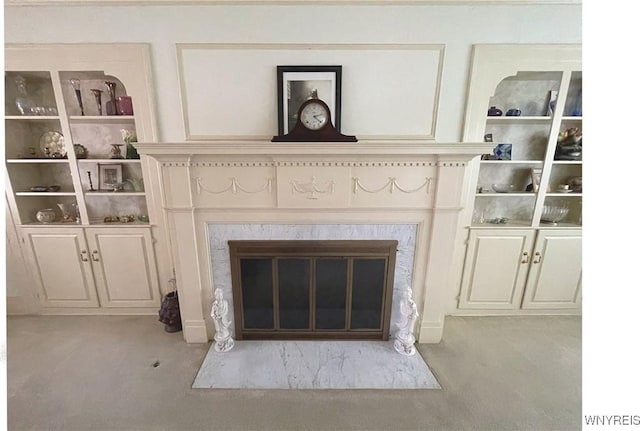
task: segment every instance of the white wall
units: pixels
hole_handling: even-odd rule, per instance
[[[176,43],[298,43],[321,44],[349,43],[382,44],[398,43],[445,44],[443,75],[435,137],[440,142],[460,141],[463,120],[471,46],[476,43],[581,43],[581,5],[509,6],[471,6],[463,4],[456,6],[169,6],[129,6],[5,7],[5,43],[71,43],[142,42],[151,44],[160,137],[162,141],[183,141],[184,134],[176,59]]]

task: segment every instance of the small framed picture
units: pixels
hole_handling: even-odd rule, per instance
[[[277,97],[278,107],[278,134],[282,136],[290,132],[296,123],[298,111],[303,102],[311,98],[318,98],[327,104],[330,109],[332,122],[336,130],[340,132],[341,96],[341,78],[342,66],[277,66],[277,83],[278,93]]]
[[[542,169],[538,168],[533,168],[532,167],[530,176],[531,174],[532,188],[533,192],[538,192],[539,190],[541,178]]]
[[[118,189],[118,185],[123,182],[122,169],[122,164],[118,163],[98,163],[99,171],[99,187],[98,187],[100,191],[113,191]]]

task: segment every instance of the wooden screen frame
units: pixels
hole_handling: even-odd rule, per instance
[[[292,241],[229,241],[234,311],[235,335],[237,340],[248,339],[371,339],[387,341],[389,338],[391,306],[392,302],[396,254],[398,242],[394,240],[346,240]],[[277,266],[277,258],[293,258],[310,259],[309,301],[310,321],[310,329],[279,329]],[[345,311],[345,329],[315,329],[315,261],[323,258],[344,258],[348,260]],[[353,271],[353,259],[385,259],[385,276],[382,295],[381,325],[380,329],[350,329],[350,323]],[[249,258],[271,258],[273,271],[272,289],[273,293],[273,311],[274,327],[270,329],[244,329],[240,260]]]

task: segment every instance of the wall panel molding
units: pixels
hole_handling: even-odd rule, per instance
[[[277,103],[276,66],[281,65],[342,65],[342,133],[357,135],[359,139],[378,140],[434,140],[442,75],[445,46],[441,44],[219,44],[176,44],[181,102],[186,140],[194,141],[218,139],[237,140],[268,139],[277,134]]]

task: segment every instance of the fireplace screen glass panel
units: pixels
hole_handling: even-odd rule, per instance
[[[272,283],[273,274],[272,271],[272,259],[243,259],[241,269],[244,327],[255,329],[271,329],[274,325]]]
[[[346,322],[346,300],[348,275],[347,270],[347,265],[348,261],[345,259],[316,259],[315,298],[316,303],[315,326],[318,329],[341,329],[345,328]]]
[[[309,294],[310,276],[310,259],[278,259],[278,286],[279,308],[279,327],[282,329],[310,329],[310,298]]]
[[[351,329],[377,329],[382,327],[382,295],[384,288],[385,260],[381,259],[354,259],[351,317]]]
[[[376,339],[388,340],[392,289],[397,241],[229,241],[230,247],[236,333],[237,339],[261,339],[268,338],[291,339],[327,338]]]

